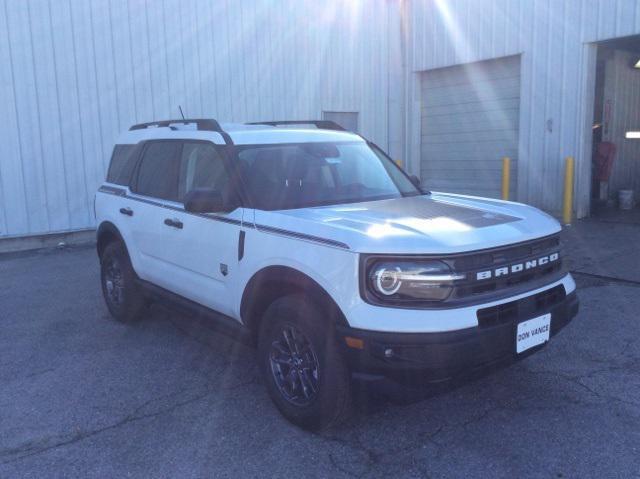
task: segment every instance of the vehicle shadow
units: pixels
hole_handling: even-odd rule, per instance
[[[466,376],[434,383],[424,382],[400,383],[386,379],[366,379],[356,376],[352,379],[353,407],[356,416],[366,417],[392,406],[402,406],[414,404],[432,398],[444,395],[488,376],[501,367],[492,367]],[[147,321],[169,322],[178,332],[207,347],[211,354],[223,355],[232,350],[236,360],[240,359],[243,363],[255,361],[255,345],[244,337],[232,335],[227,331],[218,329],[215,323],[201,316],[181,312],[163,304],[154,304],[150,309]],[[219,357],[223,361],[231,358]]]
[[[357,414],[367,416],[390,406],[406,406],[451,393],[461,388],[488,377],[494,372],[504,368],[504,365],[483,369],[472,374],[455,378],[451,378],[437,382],[397,382],[389,379],[365,380],[355,377],[352,382],[354,407]]]

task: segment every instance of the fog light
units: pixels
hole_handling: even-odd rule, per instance
[[[364,349],[364,342],[362,339],[350,337],[349,338],[348,336],[344,338],[346,343],[348,347],[355,349]]]

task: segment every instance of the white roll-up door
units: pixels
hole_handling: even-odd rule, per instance
[[[421,160],[421,178],[424,186],[431,190],[500,198],[502,157],[507,156],[511,158],[511,199],[515,199],[515,190],[517,182],[517,167],[520,91],[520,57],[516,56],[433,70],[424,72],[422,77]]]

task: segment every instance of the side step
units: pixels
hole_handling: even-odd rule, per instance
[[[255,347],[256,345],[255,337],[248,328],[236,320],[230,317],[175,294],[149,282],[139,279],[138,283],[143,290],[145,294],[149,299],[177,312],[187,315],[193,315],[204,318],[214,331],[223,334],[248,346]]]

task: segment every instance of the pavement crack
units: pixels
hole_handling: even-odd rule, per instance
[[[46,369],[34,372],[24,376],[24,379],[36,377],[47,373],[52,372],[56,370],[56,368],[46,368]]]
[[[603,275],[575,270],[570,270],[571,274],[573,275],[591,278],[599,280],[610,283],[618,283],[630,286],[640,287],[640,281],[633,280]]]
[[[460,426],[464,429],[487,418],[492,413],[502,408],[502,406],[496,406],[485,409],[480,414],[475,417],[463,422]]]
[[[401,465],[405,463],[404,457],[425,446],[425,442],[430,443],[439,448],[442,446],[434,439],[445,430],[445,426],[441,424],[433,431],[419,435],[419,439],[410,445],[403,445],[379,451],[365,445],[360,437],[355,437],[350,441],[335,436],[322,438],[328,441],[335,443],[353,450],[359,453],[363,456],[363,460],[357,462],[357,464],[361,464],[364,470],[361,472],[356,472],[351,469],[346,467],[337,459],[333,453],[328,454],[329,460],[333,468],[350,477],[361,478],[369,475],[375,467],[381,467],[393,465]],[[422,470],[423,477],[429,477],[426,471]],[[349,464],[354,464],[354,458],[351,456]]]
[[[52,450],[68,446],[108,431],[117,429],[135,422],[168,414],[182,407],[201,400],[216,390],[209,388],[194,396],[184,400],[172,404],[167,407],[161,409],[150,413],[140,414],[141,411],[151,404],[168,398],[176,395],[178,393],[173,393],[150,399],[135,408],[133,412],[116,422],[103,427],[86,431],[82,431],[72,436],[57,441],[52,444],[38,447],[38,445],[31,443],[15,448],[0,451],[0,457],[17,456],[0,462],[0,464],[6,464],[18,461],[33,456],[45,453]],[[41,442],[46,442],[46,439]]]
[[[328,456],[330,462],[334,469],[335,469],[351,477],[358,478],[362,477],[362,475],[361,474],[357,474],[345,468],[337,461],[332,453],[329,453]]]
[[[557,371],[553,371],[546,369],[533,370],[524,368],[528,373],[535,374],[542,374],[555,376],[573,384],[581,388],[597,399],[604,401],[613,401],[637,407],[640,406],[640,402],[631,401],[615,396],[615,395],[603,393],[596,390],[584,383],[584,379],[588,379],[602,373],[611,372],[616,370],[625,369],[624,367],[615,366],[611,366],[606,368],[591,371],[586,374],[572,375]]]
[[[328,453],[329,461],[335,469],[351,477],[360,478],[366,476],[380,460],[380,455],[376,452],[362,444],[361,440],[357,437],[353,438],[353,442],[336,436],[319,436],[325,441],[332,442],[352,450],[359,453],[363,456],[363,460],[356,461],[354,457],[350,457],[349,465],[355,463],[363,465],[364,470],[358,473],[347,468],[339,462],[332,452]]]

